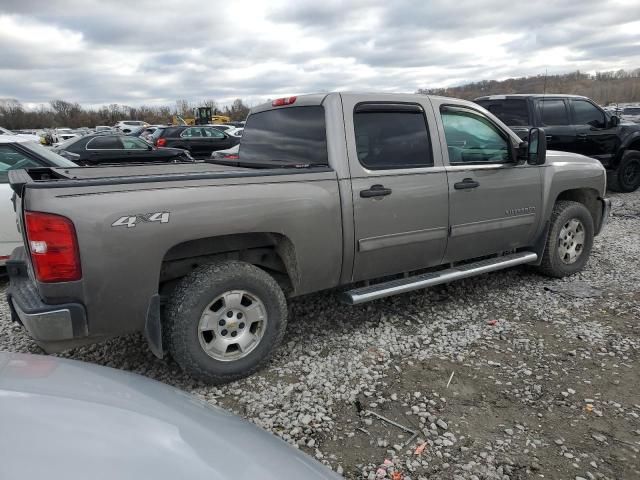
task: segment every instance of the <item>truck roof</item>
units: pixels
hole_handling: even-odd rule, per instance
[[[556,94],[550,93],[542,94],[539,93],[535,94],[498,94],[478,97],[473,101],[484,100],[499,100],[515,98],[569,98],[574,98],[587,99],[587,97],[578,95],[564,94]]]
[[[453,101],[462,105],[473,103],[470,101],[458,98],[428,95],[413,93],[390,93],[368,92],[358,92],[347,91],[343,92],[339,92],[319,93],[289,96],[269,101],[252,108],[250,113],[256,113],[273,109],[274,108],[286,108],[289,106],[313,106],[322,105],[326,98],[333,95],[352,96],[357,95],[368,96],[375,95],[382,101],[391,101],[395,99],[406,102],[408,97],[425,97],[437,99],[445,99]],[[272,103],[281,99],[286,101],[286,104],[276,106]]]

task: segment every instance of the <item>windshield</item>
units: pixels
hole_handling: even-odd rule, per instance
[[[59,167],[76,167],[77,165],[71,161],[59,155],[51,150],[44,147],[38,143],[33,141],[29,141],[31,142],[26,142],[19,144],[23,147],[31,151],[37,155],[44,158],[54,166]]]
[[[244,128],[241,145],[241,163],[271,166],[276,165],[296,166],[327,165],[328,160],[324,111],[323,106],[308,106],[304,107],[292,107],[270,110],[250,115]]]

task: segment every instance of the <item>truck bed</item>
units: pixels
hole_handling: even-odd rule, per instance
[[[182,164],[133,165],[60,168],[35,168],[27,170],[13,170],[9,172],[9,181],[14,191],[20,195],[23,187],[28,184],[30,188],[64,188],[86,186],[97,186],[197,180],[279,176],[294,174],[328,172],[332,170],[328,167],[292,168],[249,168],[236,166],[205,163],[186,163]]]

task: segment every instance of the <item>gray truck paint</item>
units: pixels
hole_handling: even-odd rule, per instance
[[[605,171],[598,161],[578,155],[549,151],[545,165],[514,164],[450,165],[440,112],[442,105],[462,106],[483,113],[518,145],[520,138],[489,112],[469,101],[416,95],[335,93],[299,97],[295,104],[284,108],[323,104],[325,113],[329,169],[277,172],[208,165],[177,165],[157,167],[102,167],[61,172],[75,180],[26,182],[18,203],[19,212],[29,210],[56,213],[72,219],[77,230],[83,274],[81,281],[53,284],[37,283],[37,293],[46,304],[76,302],[86,309],[88,335],[37,341],[49,352],[115,335],[155,328],[157,347],[159,338],[159,287],[168,262],[210,253],[233,252],[236,243],[275,249],[290,281],[291,296],[299,295],[360,281],[523,248],[541,249],[552,208],[558,197],[582,201],[590,208],[597,227],[602,223]],[[357,159],[353,117],[354,106],[361,102],[417,103],[423,108],[429,127],[435,164],[427,169],[366,170]],[[170,212],[169,223],[142,223],[133,228],[111,226],[120,217],[153,212]],[[393,195],[381,199],[361,198],[357,192],[379,183],[393,189]],[[478,189],[457,191],[449,186],[471,175],[482,183]],[[273,108],[270,104],[254,108],[253,113]]]
[[[197,480],[234,479],[241,480],[266,479],[335,479],[342,478],[310,457],[291,447],[276,437],[240,418],[177,389],[132,373],[70,360],[41,356],[0,352],[0,479],[26,479],[45,478],[53,480],[120,479],[184,479]]]

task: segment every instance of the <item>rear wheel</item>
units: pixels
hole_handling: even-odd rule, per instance
[[[593,220],[589,211],[582,203],[571,201],[560,201],[555,204],[550,221],[551,223],[541,265],[537,268],[544,274],[553,277],[565,277],[576,273],[582,270],[586,264],[593,244],[594,232]]]
[[[170,352],[179,365],[189,374],[208,383],[221,383],[235,380],[251,374],[266,364],[284,335],[287,319],[286,301],[282,290],[272,277],[262,270],[250,264],[236,261],[227,261],[200,267],[182,280],[169,300],[165,326]]]
[[[640,186],[640,152],[636,151],[627,151],[623,156],[617,168],[613,171],[607,171],[607,178],[608,188],[613,191],[627,193],[637,190]]]

